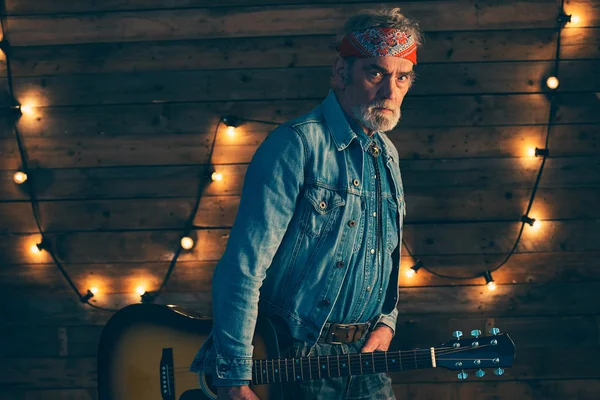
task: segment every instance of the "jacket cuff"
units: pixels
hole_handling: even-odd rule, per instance
[[[396,333],[396,325],[397,319],[396,314],[397,313],[393,312],[389,314],[385,314],[380,317],[376,324],[376,326],[380,325],[384,325],[388,327],[392,330],[392,337],[394,337]]]
[[[219,379],[243,381],[248,381],[252,379],[252,371],[253,361],[251,357],[237,358],[224,358],[217,355],[216,362],[216,375]]]

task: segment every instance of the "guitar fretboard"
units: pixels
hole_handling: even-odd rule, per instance
[[[337,377],[419,369],[432,368],[431,349],[416,349],[408,351],[396,351],[364,353],[359,353],[287,359],[258,359],[253,361],[253,385],[297,381],[333,377]]]

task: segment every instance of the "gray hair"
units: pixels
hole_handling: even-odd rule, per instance
[[[344,36],[353,31],[361,31],[369,28],[382,27],[389,27],[403,30],[413,37],[418,48],[423,44],[423,35],[417,21],[407,17],[400,12],[400,8],[380,8],[378,9],[364,9],[353,15],[348,19],[344,25],[342,32],[337,34],[335,40],[335,47],[339,46]],[[356,57],[347,57],[343,59],[349,64],[349,73],[346,77],[347,82],[351,81],[352,77],[351,70]]]

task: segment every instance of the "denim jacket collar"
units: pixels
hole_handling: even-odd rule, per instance
[[[340,151],[348,147],[351,141],[359,137],[349,122],[347,115],[338,101],[333,89],[330,89],[329,93],[322,104],[324,117],[332,137],[336,145],[337,150]],[[377,132],[380,137],[380,141],[383,148],[383,154],[388,158],[392,158],[395,162],[395,157],[389,150],[386,141],[383,137],[383,133]],[[355,129],[362,129],[356,122],[354,125]],[[365,143],[370,144],[372,137]]]

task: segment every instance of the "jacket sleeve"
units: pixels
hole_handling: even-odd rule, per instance
[[[280,126],[270,133],[256,151],[247,169],[238,211],[223,255],[215,268],[212,284],[213,318],[213,335],[217,378],[220,382],[238,384],[252,379],[253,338],[258,312],[259,291],[274,256],[279,247],[296,207],[296,202],[304,183],[305,143],[297,130],[287,126]]]
[[[397,319],[398,313],[398,309],[394,307],[394,310],[388,314],[382,314],[376,324],[377,325],[382,324],[387,326],[391,328],[393,332],[393,337],[395,336],[396,330]]]

